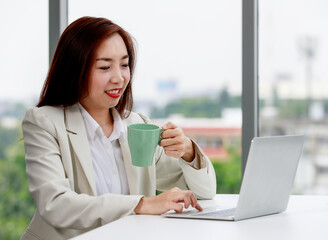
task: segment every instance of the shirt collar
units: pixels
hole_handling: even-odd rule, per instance
[[[78,103],[80,110],[84,120],[87,132],[88,137],[92,140],[94,140],[97,135],[100,137],[104,137],[104,135],[102,130],[100,126],[94,119],[80,103]],[[107,138],[111,141],[114,140],[119,139],[121,135],[124,136],[125,131],[124,127],[123,122],[116,108],[111,108],[110,110],[112,114],[114,123],[114,126],[112,134]]]
[[[111,112],[113,117],[114,124],[114,128],[112,133],[109,138],[109,140],[114,140],[119,139],[121,135],[124,136],[125,131],[122,119],[116,108],[111,108]]]

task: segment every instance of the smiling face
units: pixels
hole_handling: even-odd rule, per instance
[[[88,91],[85,97],[80,100],[80,102],[89,113],[93,112],[94,113],[100,111],[108,111],[108,109],[116,106],[123,94],[130,80],[129,57],[126,46],[121,36],[117,33],[115,33],[101,43],[95,53],[95,61],[91,67],[90,76],[88,80]]]

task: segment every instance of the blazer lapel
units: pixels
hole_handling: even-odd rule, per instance
[[[128,180],[129,190],[131,195],[135,195],[138,194],[138,181],[137,183],[138,177],[137,170],[133,165],[132,167],[132,162],[129,148],[128,143],[126,136],[122,134],[120,138],[119,137],[119,142],[120,144],[126,171]]]
[[[72,147],[77,159],[75,160],[79,161],[88,182],[90,186],[90,189],[94,196],[98,195],[97,194],[95,181],[93,168],[88,140],[85,127],[83,118],[79,108],[77,104],[65,108],[65,120],[66,130],[68,133],[69,139],[71,143]]]

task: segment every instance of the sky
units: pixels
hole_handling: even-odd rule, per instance
[[[267,95],[272,89],[272,85],[275,84],[283,97],[307,97],[310,87],[312,90],[312,95],[317,98],[328,97],[328,70],[327,66],[328,60],[328,14],[328,0],[265,0],[260,2],[259,43],[260,94]],[[306,57],[301,49],[308,42],[312,42],[313,48],[315,55],[310,61]],[[312,77],[307,78],[310,70]]]
[[[7,99],[21,101],[29,100],[33,97],[38,96],[47,72],[48,64],[48,9],[48,1],[40,0],[25,1],[19,0],[0,0],[0,27],[1,31],[0,44],[0,99]]]
[[[108,18],[120,25],[133,35],[137,42],[138,50],[137,65],[134,88],[136,97],[146,99],[154,99],[158,94],[156,87],[156,82],[168,79],[176,80],[178,89],[168,95],[194,94],[208,92],[219,89],[224,83],[234,82],[238,85],[240,93],[241,65],[241,6],[240,1],[230,1],[225,4],[218,4],[221,2],[207,0],[203,1],[169,0],[165,1],[133,0],[109,2],[105,0],[88,1],[70,0],[70,22],[84,15],[101,16]],[[228,67],[221,67],[224,62]]]
[[[241,94],[241,0],[205,0],[201,1],[183,0],[137,0],[114,1],[106,0],[69,0],[69,22],[86,15],[106,17],[119,24],[135,37],[137,44],[137,66],[134,81],[134,95],[137,100],[147,100],[156,99],[160,94],[172,98],[183,95],[195,95],[199,94],[212,95],[225,86],[234,94]],[[273,86],[278,87],[283,94],[297,97],[307,95],[306,60],[300,50],[302,39],[314,38],[316,54],[311,63],[313,88],[317,95],[327,96],[322,86],[328,82],[328,33],[327,29],[328,17],[328,0],[261,0],[260,5],[259,42],[260,92],[264,97],[271,94]],[[25,1],[21,0],[0,0],[0,28],[2,32],[0,40],[0,100],[7,99],[23,101],[38,97],[47,73],[48,65],[48,1],[42,0]],[[162,90],[158,88],[159,82],[173,81],[177,84],[175,89]]]

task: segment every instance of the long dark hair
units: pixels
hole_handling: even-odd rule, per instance
[[[130,79],[125,91],[116,108],[122,117],[127,117],[131,111],[133,105],[132,86],[132,79],[135,63],[135,52],[132,37],[122,28],[108,19],[91,17],[82,17],[71,23],[64,31],[59,40],[55,53],[51,62],[48,74],[41,93],[37,107],[48,105],[53,106],[69,106],[76,103],[86,94],[88,87],[88,81],[92,64],[93,64],[95,52],[100,43],[114,33],[118,33],[122,38],[127,48],[129,57]]]

